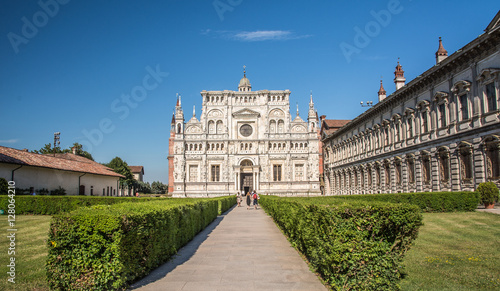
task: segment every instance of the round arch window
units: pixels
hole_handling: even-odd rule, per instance
[[[253,128],[249,124],[245,124],[240,127],[240,134],[245,137],[246,137],[250,136],[253,132]]]

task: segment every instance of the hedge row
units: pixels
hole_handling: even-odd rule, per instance
[[[315,203],[325,204],[329,204],[329,201],[341,200],[374,201],[397,203],[406,203],[419,206],[423,212],[446,212],[469,211],[474,211],[480,203],[480,195],[476,192],[470,192],[463,191],[459,192],[434,192],[412,193],[375,194],[332,196],[319,198]]]
[[[124,197],[89,196],[19,196],[15,195],[16,214],[29,214],[52,215],[64,212],[69,212],[81,207],[86,207],[94,205],[107,205],[128,202],[143,202],[158,198],[146,198]],[[8,196],[0,196],[0,209],[7,209],[8,201]]]
[[[402,277],[404,272],[402,261],[404,255],[417,236],[419,227],[422,223],[422,215],[420,210],[416,205],[386,203],[382,202],[340,201],[335,205],[321,205],[308,202],[313,199],[289,198],[280,198],[272,196],[261,196],[260,204],[273,218],[295,247],[307,257],[312,266],[334,290],[390,290],[399,289],[398,282]]]
[[[236,204],[236,196],[221,196],[223,197],[211,198],[219,202],[218,203],[218,214],[220,215],[228,210],[233,206]]]
[[[16,196],[15,198],[16,204],[16,214],[27,214],[48,215],[52,215],[75,210],[81,207],[87,207],[95,205],[109,205],[127,202],[143,202],[160,199],[168,199],[170,202],[177,201],[182,204],[189,198],[170,198],[142,197],[138,198],[134,197],[117,197],[95,196]],[[220,214],[226,211],[236,203],[236,199],[235,196],[224,196],[219,198],[213,198],[219,202],[219,214]],[[0,196],[0,209],[6,210],[8,204],[8,196]]]
[[[118,290],[126,288],[128,284],[146,275],[153,269],[165,262],[200,231],[217,217],[219,209],[223,210],[234,200],[233,196],[214,199],[157,199],[140,203],[123,203],[111,205],[98,205],[87,208],[80,208],[72,212],[55,215],[51,222],[48,242],[49,252],[46,266],[48,283],[52,289],[63,290]]]

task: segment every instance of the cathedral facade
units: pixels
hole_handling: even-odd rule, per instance
[[[293,121],[290,111],[290,90],[267,90],[253,91],[245,72],[236,91],[229,90],[217,91],[201,91],[202,108],[199,121],[193,108],[193,117],[186,123],[179,96],[172,119],[169,143],[169,192],[175,197],[208,197],[253,192],[266,195],[295,196],[320,195],[320,156],[321,148],[319,138],[318,118],[311,95],[307,122],[300,117],[298,111]]]

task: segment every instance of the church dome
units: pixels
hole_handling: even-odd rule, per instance
[[[244,75],[242,79],[240,80],[238,88],[240,92],[247,91],[251,91],[251,85],[249,80],[246,76],[246,66],[242,66],[244,67]]]
[[[240,80],[239,85],[239,87],[244,87],[251,86],[250,83],[249,79],[245,76]]]

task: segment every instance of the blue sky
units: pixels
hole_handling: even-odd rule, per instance
[[[176,93],[181,93],[186,121],[190,119],[193,105],[197,106],[197,118],[200,113],[202,90],[236,90],[245,64],[253,90],[291,90],[291,110],[298,102],[302,117],[306,113],[311,89],[318,113],[330,119],[351,119],[363,112],[360,101],[376,101],[381,75],[388,94],[394,92],[393,73],[399,56],[408,82],[435,64],[435,54],[440,35],[446,50],[451,54],[481,34],[500,8],[497,0],[485,0],[476,5],[471,1],[392,0],[388,1],[275,1],[248,0],[100,1],[52,0],[30,1],[3,0],[0,4],[0,74],[1,122],[0,145],[20,149],[38,149],[53,141],[53,132],[61,132],[61,147],[67,148],[75,142],[84,144],[98,162],[108,162],[117,155],[132,165],[144,165],[145,181],[168,181],[167,153],[170,124]]]

